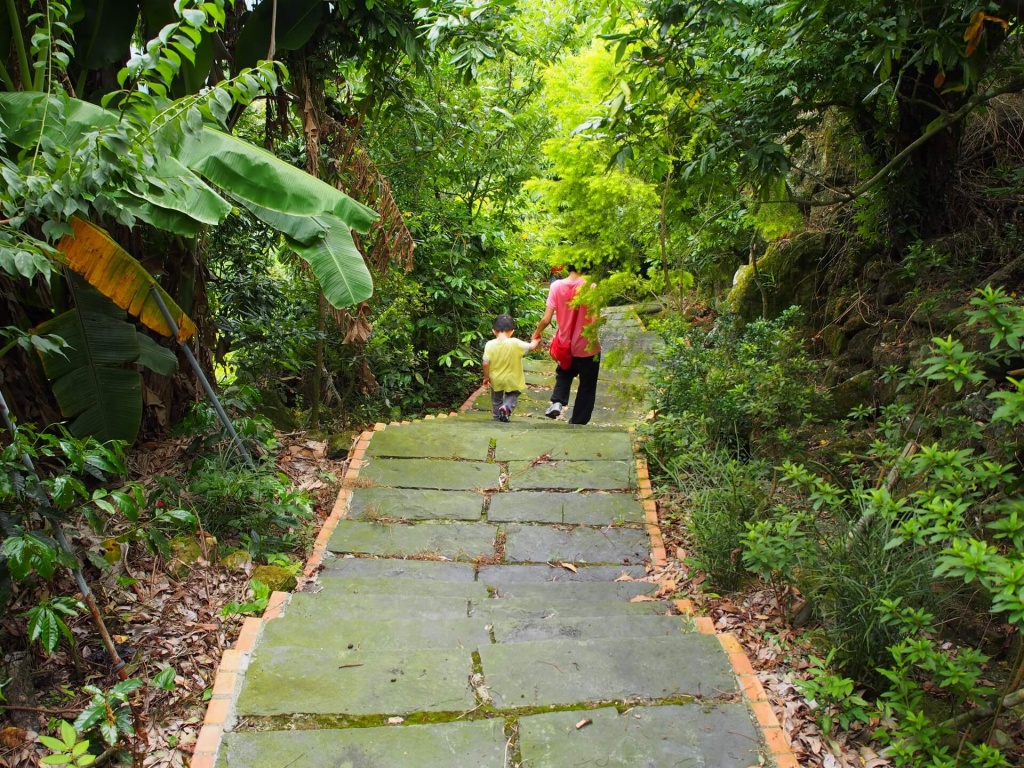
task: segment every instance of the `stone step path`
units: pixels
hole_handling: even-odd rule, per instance
[[[748,768],[771,762],[772,744],[764,744],[729,658],[717,636],[697,631],[694,620],[653,595],[658,585],[643,580],[652,554],[637,486],[632,434],[626,429],[643,410],[627,391],[637,378],[625,365],[605,365],[594,423],[583,428],[544,419],[553,367],[539,358],[529,363],[531,389],[508,425],[491,422],[489,397],[484,393],[459,417],[391,427],[374,433],[361,468],[348,474],[339,506],[346,513],[330,534],[319,575],[249,633],[254,652],[230,657],[240,672],[218,677],[214,703],[227,713],[223,730],[201,739],[193,765],[229,768],[334,768],[566,768],[570,766]],[[610,315],[603,339],[605,346],[649,350],[634,314],[624,311]]]

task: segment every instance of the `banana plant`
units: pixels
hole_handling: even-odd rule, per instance
[[[53,392],[64,416],[73,420],[68,428],[74,435],[90,435],[102,442],[114,439],[134,441],[142,419],[141,374],[132,364],[142,365],[163,375],[172,375],[177,368],[177,358],[171,351],[158,345],[148,336],[138,332],[133,324],[127,321],[126,313],[79,278],[74,278],[70,281],[75,307],[37,326],[35,333],[60,336],[68,344],[60,352],[41,355],[45,373],[53,384]]]

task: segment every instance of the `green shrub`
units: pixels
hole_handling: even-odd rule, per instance
[[[684,328],[675,320],[660,329],[666,345],[660,354],[653,381],[657,413],[675,417],[695,426],[708,445],[748,453],[753,444],[773,440],[779,428],[801,424],[809,411],[817,409],[822,399],[811,378],[817,367],[809,357],[794,323],[799,316],[797,308],[790,308],[773,321],[759,320],[740,327],[728,316],[721,316],[710,330],[700,326]],[[655,440],[664,443],[673,439],[670,435],[661,437],[655,425]]]

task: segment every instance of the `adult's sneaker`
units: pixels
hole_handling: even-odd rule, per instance
[[[545,412],[545,416],[552,419],[558,418],[562,411],[564,406],[559,402],[553,400]]]

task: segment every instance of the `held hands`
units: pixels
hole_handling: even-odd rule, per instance
[[[529,350],[532,351],[538,348],[541,343],[541,339],[540,336],[534,336],[531,338]]]

